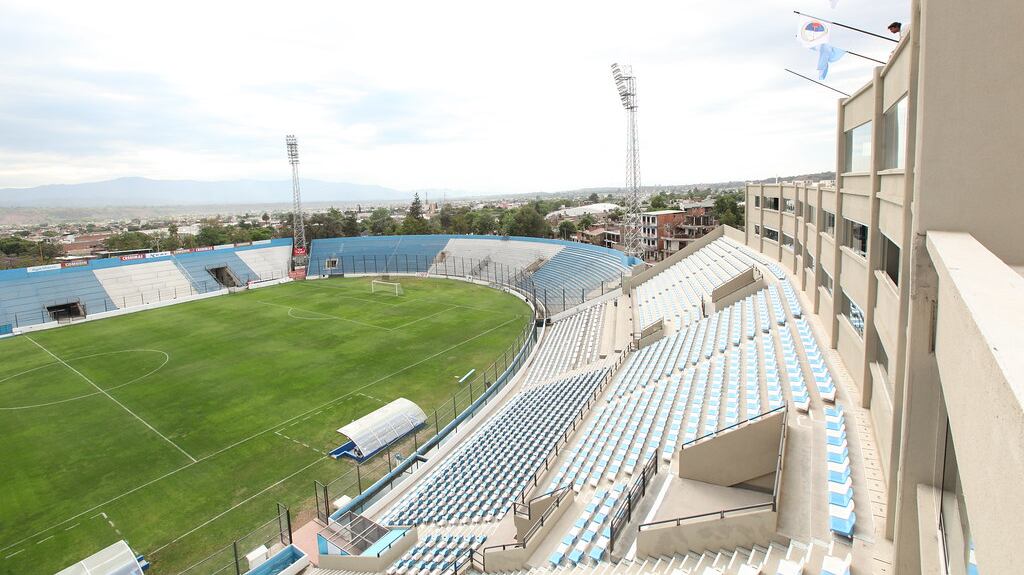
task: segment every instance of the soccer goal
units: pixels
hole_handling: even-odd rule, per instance
[[[378,292],[391,293],[397,296],[404,295],[401,283],[379,280],[371,280],[371,293],[377,294]]]

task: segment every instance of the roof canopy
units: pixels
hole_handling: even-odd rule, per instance
[[[57,575],[142,575],[143,571],[138,562],[135,555],[125,541],[121,540],[79,562],[60,571]]]
[[[356,447],[362,454],[367,455],[376,451],[411,431],[426,421],[426,416],[422,409],[414,403],[404,398],[399,398],[361,418],[356,420],[337,430],[355,443]]]

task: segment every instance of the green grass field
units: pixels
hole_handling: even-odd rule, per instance
[[[407,397],[429,413],[457,392],[458,378],[472,369],[484,369],[513,342],[530,319],[530,308],[519,299],[485,287],[454,281],[401,278],[405,295],[370,294],[369,277],[291,283],[0,340],[0,573],[52,573],[123,537],[152,561],[155,573],[178,573],[274,515],[279,500],[297,510],[311,505],[313,480],[330,481],[352,466],[325,456],[324,452],[343,443],[336,429],[398,397]]]

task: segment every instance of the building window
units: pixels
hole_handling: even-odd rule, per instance
[[[805,219],[808,224],[815,225],[815,207],[809,204],[805,204],[804,214]]]
[[[835,223],[836,219],[834,214],[828,211],[823,211],[823,231],[830,236],[834,238],[835,236]]]
[[[804,257],[805,257],[805,267],[813,271],[815,262],[814,260],[814,256],[807,252]]]
[[[866,257],[867,252],[868,232],[868,227],[855,221],[844,218],[844,231],[843,244],[862,257]]]
[[[782,246],[790,250],[794,250],[794,241],[793,237],[783,233],[782,236]]]
[[[907,97],[904,96],[887,110],[883,116],[883,162],[882,169],[901,169],[905,167],[905,160],[907,136]]]
[[[760,202],[760,197],[759,195],[755,195],[754,198],[754,205],[759,208],[761,203]]]
[[[865,323],[862,309],[851,299],[846,295],[845,291],[842,291],[841,312],[850,322],[856,332],[859,336],[863,337],[864,333],[864,327]]]
[[[764,204],[765,209],[778,211],[780,202],[779,198],[767,197],[766,196]]]
[[[764,229],[764,237],[773,241],[778,242],[779,240],[779,232],[770,228],[766,227]]]
[[[872,125],[870,121],[845,132],[845,153],[844,172],[870,172],[871,161],[872,135]]]
[[[885,235],[881,235],[881,268],[892,281],[895,285],[899,286],[900,254],[900,248]]]
[[[338,267],[338,258],[329,258],[325,260],[325,266],[324,266],[326,270],[332,270]]]
[[[787,198],[783,200],[783,211],[787,213],[795,213],[795,200]]]
[[[831,275],[827,272],[823,266],[819,266],[820,272],[820,280],[819,285],[824,288],[830,294],[828,295],[833,295],[833,279]]]
[[[940,509],[940,528],[947,573],[978,573],[973,551],[974,545],[972,532],[959,471],[957,458],[947,418]]]
[[[754,227],[754,235],[759,236],[761,235],[761,230],[760,226],[755,224]]]

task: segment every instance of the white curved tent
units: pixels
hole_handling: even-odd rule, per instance
[[[351,440],[360,454],[364,456],[371,454],[413,430],[426,421],[426,415],[420,407],[408,399],[399,398],[337,430]]]

